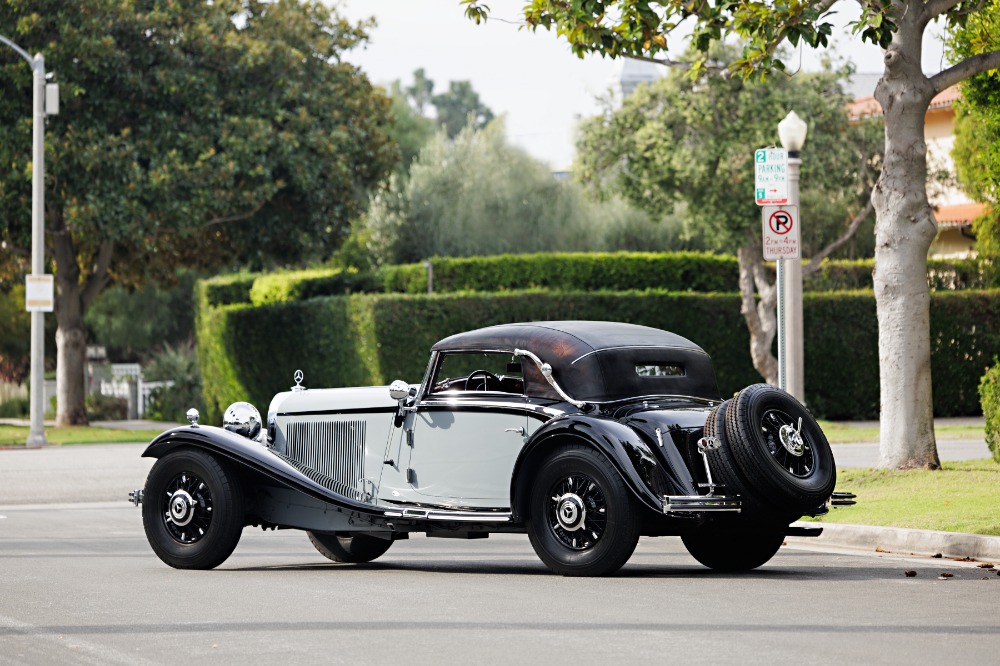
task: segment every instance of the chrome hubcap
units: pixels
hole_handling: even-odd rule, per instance
[[[557,521],[560,527],[567,531],[575,531],[581,529],[585,523],[586,515],[586,509],[581,498],[572,493],[568,493],[557,499]]]
[[[184,472],[174,477],[167,485],[162,496],[161,512],[164,526],[172,538],[182,544],[193,544],[202,539],[208,531],[212,519],[213,499],[210,490],[200,478],[189,472]]]
[[[812,474],[816,464],[814,451],[808,440],[802,435],[802,418],[794,418],[785,411],[778,409],[769,409],[762,415],[760,426],[761,435],[768,451],[777,464],[794,477],[805,478]]]
[[[173,493],[169,502],[169,514],[173,523],[178,526],[185,526],[189,524],[193,518],[194,514],[194,507],[198,504],[186,490],[178,490]]]
[[[793,455],[799,457],[803,455],[804,451],[804,442],[799,431],[791,425],[783,425],[779,431],[779,439],[786,450]]]

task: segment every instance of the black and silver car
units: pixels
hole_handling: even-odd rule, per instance
[[[227,408],[223,428],[198,424],[195,410],[188,414],[192,425],[171,429],[155,439],[142,455],[159,458],[132,500],[141,505],[145,531],[155,554],[175,568],[209,569],[227,560],[246,526],[304,529],[319,552],[337,562],[369,562],[415,531],[429,537],[484,538],[493,533],[526,533],[539,558],[553,571],[567,575],[601,575],[615,572],[629,560],[640,536],[679,536],[694,558],[713,569],[733,571],[755,569],[775,555],[785,535],[818,535],[820,528],[792,526],[799,517],[824,514],[830,504],[851,504],[851,495],[834,493],[836,471],[830,446],[810,413],[785,392],[762,383],[721,401],[710,356],[695,344],[673,333],[637,325],[587,320],[498,325],[447,337],[432,347],[426,373],[418,385],[395,380],[389,387],[307,389],[298,370],[291,390],[274,396],[264,423],[255,407],[242,401]]]

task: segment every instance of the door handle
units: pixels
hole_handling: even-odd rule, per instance
[[[507,428],[503,431],[506,432],[513,432],[517,433],[523,437],[525,436],[525,431],[524,427],[517,427],[515,428]]]

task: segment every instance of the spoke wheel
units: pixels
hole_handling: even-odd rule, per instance
[[[604,456],[589,446],[574,444],[559,448],[544,460],[533,480],[530,490],[526,525],[530,541],[539,558],[553,571],[568,576],[599,576],[613,573],[626,563],[636,547],[640,526],[634,498],[618,472]]]
[[[308,537],[316,550],[332,561],[342,563],[363,563],[373,561],[385,553],[391,546],[393,542],[368,535],[352,535],[348,533],[337,533],[333,534],[308,532]]]
[[[800,478],[807,478],[816,464],[811,443],[802,435],[802,416],[797,420],[781,409],[771,409],[764,412],[760,422],[760,428],[768,450],[776,462],[793,476]]]
[[[607,504],[603,493],[597,483],[584,474],[579,473],[563,478],[555,483],[549,493],[548,522],[554,536],[567,548],[583,551],[593,546],[604,535],[607,525]]]
[[[175,568],[196,569],[211,569],[225,561],[234,550],[240,538],[245,519],[243,494],[234,476],[210,454],[196,450],[180,450],[163,457],[155,463],[147,478],[142,509],[144,529],[150,545],[162,561]]]

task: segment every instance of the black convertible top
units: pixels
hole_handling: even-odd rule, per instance
[[[454,335],[439,341],[431,349],[438,352],[473,351],[513,352],[515,348],[530,351],[552,366],[554,378],[572,398],[589,402],[606,402],[653,395],[679,395],[715,400],[720,398],[710,357],[700,347],[684,337],[655,328],[625,323],[597,321],[555,321],[497,325]],[[523,364],[526,393],[530,396],[559,398],[531,362],[525,359]]]

